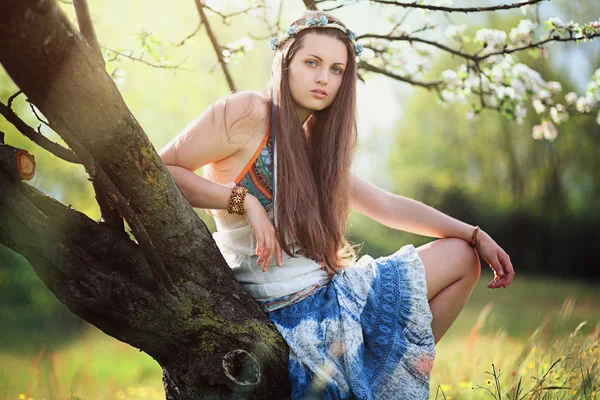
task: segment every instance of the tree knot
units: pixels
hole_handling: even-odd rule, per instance
[[[255,357],[247,351],[240,349],[229,351],[222,359],[222,366],[227,377],[237,384],[245,386],[257,385],[260,381],[261,377],[261,372],[259,363]]]

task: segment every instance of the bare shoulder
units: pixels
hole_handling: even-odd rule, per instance
[[[203,111],[201,115],[191,122],[159,152],[164,163],[168,165],[177,165],[193,171],[207,164],[216,162],[228,158],[247,147],[249,142],[260,132],[264,132],[267,115],[267,100],[263,93],[247,91],[231,94],[217,101]]]

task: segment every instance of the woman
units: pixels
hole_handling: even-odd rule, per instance
[[[490,288],[508,287],[515,274],[508,256],[487,233],[408,198],[391,194],[350,173],[350,167],[357,136],[355,123],[357,58],[363,48],[355,42],[356,35],[331,14],[310,11],[288,28],[286,35],[269,43],[276,52],[269,89],[259,93],[248,92],[236,94],[214,104],[159,152],[191,206],[213,210],[217,227],[214,238],[237,279],[265,310],[290,347],[289,372],[293,399],[316,395],[322,398],[395,399],[426,399],[429,394],[429,376],[435,355],[434,344],[441,339],[467,301],[480,273],[478,252],[496,273]],[[391,228],[442,239],[417,248],[407,244],[391,256],[374,260],[366,255],[357,262],[353,249],[343,237],[350,207]],[[205,179],[192,173],[205,165]]]

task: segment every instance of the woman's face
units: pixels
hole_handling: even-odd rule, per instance
[[[296,110],[301,124],[307,119],[313,111],[321,110],[331,105],[340,89],[348,60],[347,48],[343,42],[331,37],[308,32],[304,37],[302,46],[295,53],[289,66],[289,85],[292,98],[296,105]]]

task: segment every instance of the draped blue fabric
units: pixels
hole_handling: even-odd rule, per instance
[[[289,366],[289,377],[292,387],[292,399],[401,399],[414,400],[427,399],[429,395],[429,377],[435,355],[434,340],[431,328],[432,317],[428,302],[424,266],[413,245],[406,245],[390,256],[373,260],[367,265],[354,265],[347,267],[329,283],[299,302],[271,312],[269,316],[290,347]]]

